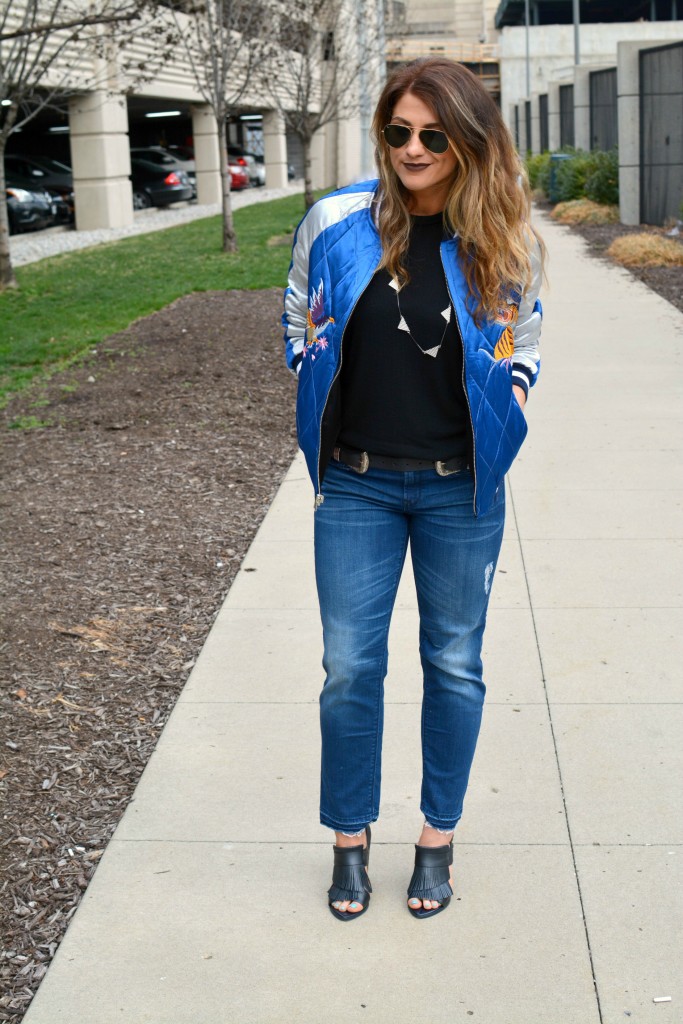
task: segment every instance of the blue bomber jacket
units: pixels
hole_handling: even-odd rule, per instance
[[[344,331],[356,304],[375,273],[381,258],[381,245],[376,223],[379,183],[375,180],[349,186],[320,199],[306,214],[295,234],[283,319],[288,367],[298,375],[297,433],[316,492],[316,506],[322,501],[321,482],[340,428],[339,379],[342,364]],[[513,382],[526,390],[536,382],[540,363],[538,348],[542,314],[538,294],[541,276],[541,260],[537,242],[532,250],[532,282],[524,295],[512,296],[499,315],[476,326],[456,236],[441,243],[441,258],[463,346],[463,374],[473,436],[474,515],[484,514],[489,509],[498,488],[525,438],[527,427],[524,414],[512,391]]]

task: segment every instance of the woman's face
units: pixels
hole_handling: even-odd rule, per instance
[[[421,142],[418,131],[424,128],[443,129],[433,110],[414,94],[406,93],[396,102],[391,119],[392,123],[403,124],[419,130],[412,132],[410,141],[400,148],[389,148],[390,160],[395,171],[404,186],[411,194],[410,211],[417,214],[428,214],[442,211],[455,175],[457,161],[451,146],[443,153],[434,153],[426,149]]]

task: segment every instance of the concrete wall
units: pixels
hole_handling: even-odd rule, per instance
[[[548,85],[548,125],[549,151],[560,149],[560,82],[550,82]]]
[[[618,43],[622,41],[642,42],[663,40],[670,41],[683,38],[683,20],[674,22],[644,22],[582,25],[580,29],[580,45],[581,65],[615,66]],[[531,95],[546,92],[550,82],[573,75],[574,62],[574,31],[571,25],[532,26],[529,31]],[[503,28],[499,37],[501,72],[501,108],[508,117],[510,108],[526,95],[526,56],[525,27]]]

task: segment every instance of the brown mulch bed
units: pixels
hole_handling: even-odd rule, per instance
[[[0,957],[0,1021],[19,1024],[146,764],[256,530],[296,450],[294,426],[295,383],[284,366],[280,328],[281,292],[206,293],[189,296],[104,342],[81,364],[14,398],[2,414],[2,542],[3,610],[0,771],[3,826],[0,838],[0,925],[5,945]],[[50,425],[36,429],[7,429],[34,418]]]
[[[618,223],[602,225],[573,225],[568,229],[579,234],[586,240],[591,254],[606,260],[613,266],[618,264],[605,254],[614,239],[630,234],[638,234],[644,231],[656,231],[664,234],[664,230],[645,225],[629,226]],[[625,268],[654,291],[674,305],[679,311],[683,312],[683,272],[680,267],[662,267]],[[553,208],[550,204],[538,204],[547,214]]]

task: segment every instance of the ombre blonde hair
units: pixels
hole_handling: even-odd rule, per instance
[[[388,146],[381,131],[391,121],[396,103],[408,92],[429,106],[448,138],[457,162],[454,179],[443,212],[446,229],[459,235],[461,258],[477,323],[496,316],[512,297],[522,295],[531,281],[530,251],[536,239],[543,255],[543,245],[530,223],[530,195],[526,173],[496,104],[478,78],[462,65],[441,57],[421,58],[397,69],[387,81],[376,108],[372,128],[381,185],[379,228],[383,252],[380,265],[403,285],[410,279],[404,262],[410,234],[409,194],[392,167]]]

